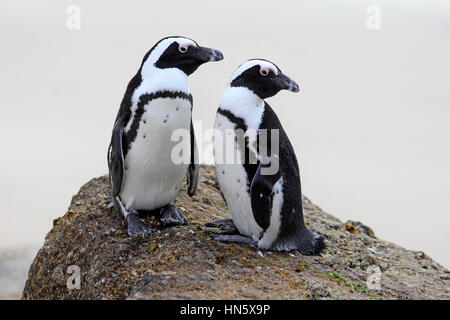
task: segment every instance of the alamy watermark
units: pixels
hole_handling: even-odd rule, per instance
[[[368,6],[366,10],[367,16],[366,25],[369,30],[377,30],[381,29],[381,10],[379,6],[374,4],[369,6]]]
[[[197,135],[201,140],[197,141],[198,153],[198,162],[201,163],[213,156],[215,164],[261,164],[261,175],[272,175],[277,173],[279,169],[279,129],[273,129],[270,130],[262,129],[257,130],[253,129],[241,130],[243,129],[226,129],[222,130],[214,129],[209,129],[203,132],[200,124],[195,124]],[[174,164],[188,164],[191,160],[191,143],[190,130],[180,128],[173,131],[171,137],[171,141],[176,143],[171,150],[171,159]]]
[[[366,283],[367,288],[371,290],[380,290],[381,288],[381,272],[380,267],[375,265],[372,265],[367,268],[368,277]]]
[[[77,5],[71,5],[67,7],[66,12],[67,13],[66,26],[69,30],[80,30],[81,28],[81,8]]]
[[[69,290],[77,289],[81,289],[81,274],[80,267],[76,265],[70,265],[67,269],[66,273],[70,275],[66,281],[66,285]]]

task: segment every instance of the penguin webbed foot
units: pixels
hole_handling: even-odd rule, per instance
[[[131,212],[127,215],[126,219],[128,224],[128,234],[130,237],[141,236],[145,235],[150,234],[156,231],[156,230],[152,228],[147,226],[140,218],[137,212]]]
[[[245,236],[241,235],[237,235],[221,234],[212,233],[211,236],[214,240],[222,242],[231,243],[242,243],[257,246],[257,242],[255,241],[250,237]]]
[[[164,227],[179,225],[184,225],[188,224],[188,220],[187,219],[175,205],[171,203],[171,204],[161,208],[161,212],[160,210],[161,216],[160,221],[161,221]]]
[[[217,228],[229,234],[236,233],[238,233],[238,231],[234,224],[232,219],[218,219],[220,220],[216,220],[209,222],[205,223],[205,226],[208,227]]]

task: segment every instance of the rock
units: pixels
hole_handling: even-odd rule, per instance
[[[58,266],[57,265],[53,271],[52,276],[52,277],[55,281],[60,282],[64,279],[64,275],[62,269]]]
[[[373,230],[369,227],[358,221],[352,221],[350,220],[346,222],[346,227],[348,231],[360,230],[364,233],[373,238],[375,238],[375,234]]]
[[[214,241],[210,236],[211,229],[203,227],[205,222],[229,217],[228,210],[218,190],[213,167],[201,167],[199,189],[192,199],[182,190],[176,203],[189,220],[189,225],[163,229],[156,217],[146,217],[145,222],[158,230],[149,236],[130,239],[127,235],[126,223],[114,211],[108,195],[109,189],[107,176],[96,178],[87,183],[73,199],[66,214],[55,220],[53,227],[31,265],[22,298],[27,299],[450,299],[448,270],[420,251],[410,251],[375,237],[371,229],[359,222],[350,221],[343,223],[336,218],[324,212],[307,198],[303,198],[305,220],[312,229],[325,236],[328,248],[321,257],[303,256],[297,252],[269,252],[241,244],[227,244]],[[378,278],[368,271],[374,268],[381,270]],[[367,287],[378,282],[379,288]],[[81,289],[75,288],[78,280]]]

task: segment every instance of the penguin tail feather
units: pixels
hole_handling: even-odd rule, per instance
[[[311,255],[318,255],[323,252],[326,248],[326,244],[324,240],[324,237],[317,234],[315,234],[315,237],[313,243],[313,254]]]
[[[320,235],[313,231],[309,230],[305,228],[307,236],[302,238],[299,243],[298,250],[304,255],[312,256],[316,255],[320,255],[326,248],[326,244],[323,236]]]

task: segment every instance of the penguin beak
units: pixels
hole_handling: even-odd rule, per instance
[[[223,59],[223,55],[220,51],[204,47],[199,46],[195,53],[194,54],[196,59],[197,59],[203,63],[211,61],[219,61]]]
[[[278,75],[275,81],[276,81],[276,83],[280,88],[280,90],[288,90],[294,92],[299,92],[299,88],[298,84],[288,77],[283,74],[279,74],[281,75]]]

